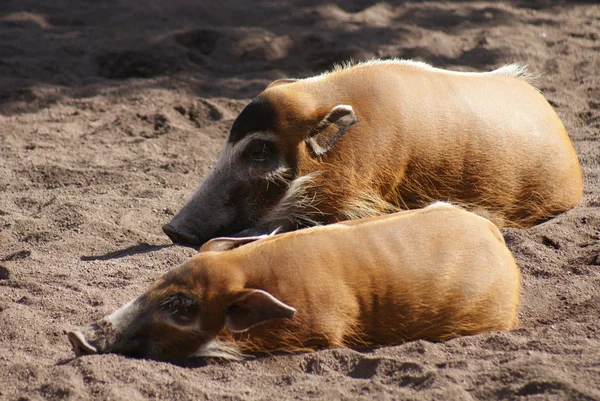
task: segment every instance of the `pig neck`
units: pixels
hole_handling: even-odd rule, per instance
[[[286,272],[285,264],[280,263],[275,267],[278,251],[270,246],[257,246],[251,244],[236,249],[220,252],[207,252],[198,254],[193,258],[196,262],[191,266],[191,270],[182,270],[192,275],[186,279],[194,285],[206,286],[205,291],[214,295],[221,294],[225,295],[244,288],[253,289],[262,289],[268,291],[272,290],[273,285],[279,281],[285,279]]]
[[[339,78],[348,74],[344,71],[336,77],[323,77],[317,86],[311,81],[297,83],[310,101],[299,109],[314,110],[330,110],[337,105],[352,104],[358,119],[358,124],[350,128],[343,140],[322,157],[315,158],[306,146],[298,146],[296,177],[311,176],[303,190],[307,194],[300,199],[313,199],[320,212],[320,216],[311,216],[311,208],[299,202],[293,204],[300,217],[305,213],[322,223],[327,224],[342,220],[353,219],[391,213],[400,210],[396,205],[403,203],[397,197],[394,184],[397,180],[397,172],[405,169],[407,159],[395,153],[383,150],[379,141],[374,141],[371,135],[358,135],[352,133],[358,131],[380,130],[364,109],[369,110],[368,102],[360,100],[364,86],[355,84],[345,85]],[[379,79],[376,75],[371,78],[360,78],[368,83]],[[317,125],[319,121],[307,121],[306,124]],[[377,163],[373,163],[373,158],[381,160]],[[331,168],[337,165],[345,168]],[[372,103],[377,104],[376,98]]]
[[[228,273],[238,276],[235,282],[231,281],[229,291],[234,291],[244,288],[265,290],[283,302],[297,308],[297,313],[293,319],[276,319],[260,324],[240,333],[232,333],[225,329],[221,330],[215,339],[220,342],[232,343],[241,352],[245,354],[283,352],[302,352],[330,346],[345,346],[342,342],[332,342],[324,329],[313,321],[312,312],[308,307],[306,297],[308,292],[306,276],[310,277],[310,269],[303,270],[298,264],[299,257],[281,257],[287,253],[285,245],[290,243],[290,238],[276,240],[279,244],[271,243],[250,244],[232,251],[228,251],[218,254],[218,264],[226,269]]]
[[[273,287],[278,281],[284,279],[287,273],[284,265],[275,266],[277,260],[276,253],[273,248],[264,244],[251,244],[231,251],[223,252],[219,260],[231,268],[239,278],[234,285],[241,285],[246,288],[252,288],[263,289],[267,291],[275,290]]]

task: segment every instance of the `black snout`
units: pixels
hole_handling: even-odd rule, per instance
[[[87,342],[83,335],[80,331],[68,332],[68,338],[71,343],[74,352],[77,357],[84,356],[82,355],[97,354],[97,349],[93,346]]]
[[[174,244],[182,245],[186,246],[197,247],[201,245],[200,240],[196,236],[177,231],[177,230],[168,224],[164,224],[162,228],[163,232],[169,237]]]

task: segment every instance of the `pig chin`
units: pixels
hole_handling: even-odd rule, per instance
[[[224,220],[217,226],[210,226],[206,223],[212,219],[208,218],[203,222],[199,221],[190,217],[182,212],[176,216],[167,224],[162,227],[163,232],[169,237],[174,244],[197,248],[212,238],[226,236],[239,236],[239,233],[249,231],[260,231],[254,228],[250,222],[243,218],[237,218],[228,224]]]
[[[221,232],[227,232],[224,234],[231,234],[229,229],[233,222],[226,216],[216,217],[220,214],[215,211],[210,213],[187,204],[171,221],[162,227],[163,232],[169,237],[174,244],[193,247],[197,247],[212,238],[219,235],[225,235]]]
[[[174,224],[171,222],[162,226],[162,231],[168,236],[171,241],[175,244],[185,245],[194,247],[202,245],[202,241],[195,235],[187,233],[180,229],[176,228]]]

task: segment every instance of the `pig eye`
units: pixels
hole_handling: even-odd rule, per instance
[[[170,319],[174,322],[179,325],[188,325],[193,322],[195,315],[195,313],[191,313],[189,310],[185,309],[179,309],[170,314]]]
[[[183,294],[178,294],[164,300],[161,304],[161,308],[167,315],[170,320],[175,324],[185,326],[190,324],[195,320],[198,313],[198,305],[195,300]]]
[[[266,141],[254,141],[248,149],[248,156],[251,161],[255,163],[263,163],[271,160],[275,154],[275,146],[272,142]]]

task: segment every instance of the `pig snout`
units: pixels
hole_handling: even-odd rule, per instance
[[[81,327],[67,334],[69,340],[72,346],[74,352],[77,357],[86,355],[103,353],[108,351],[109,337],[111,337],[103,326],[107,325],[100,321],[87,326]]]
[[[74,352],[77,358],[84,355],[94,354],[98,353],[97,348],[90,344],[85,338],[82,332],[78,330],[68,333],[68,338],[71,343]]]
[[[198,246],[202,244],[198,237],[192,234],[187,233],[182,230],[178,230],[169,224],[165,224],[162,228],[163,232],[169,237],[174,244],[182,245],[187,246]]]

